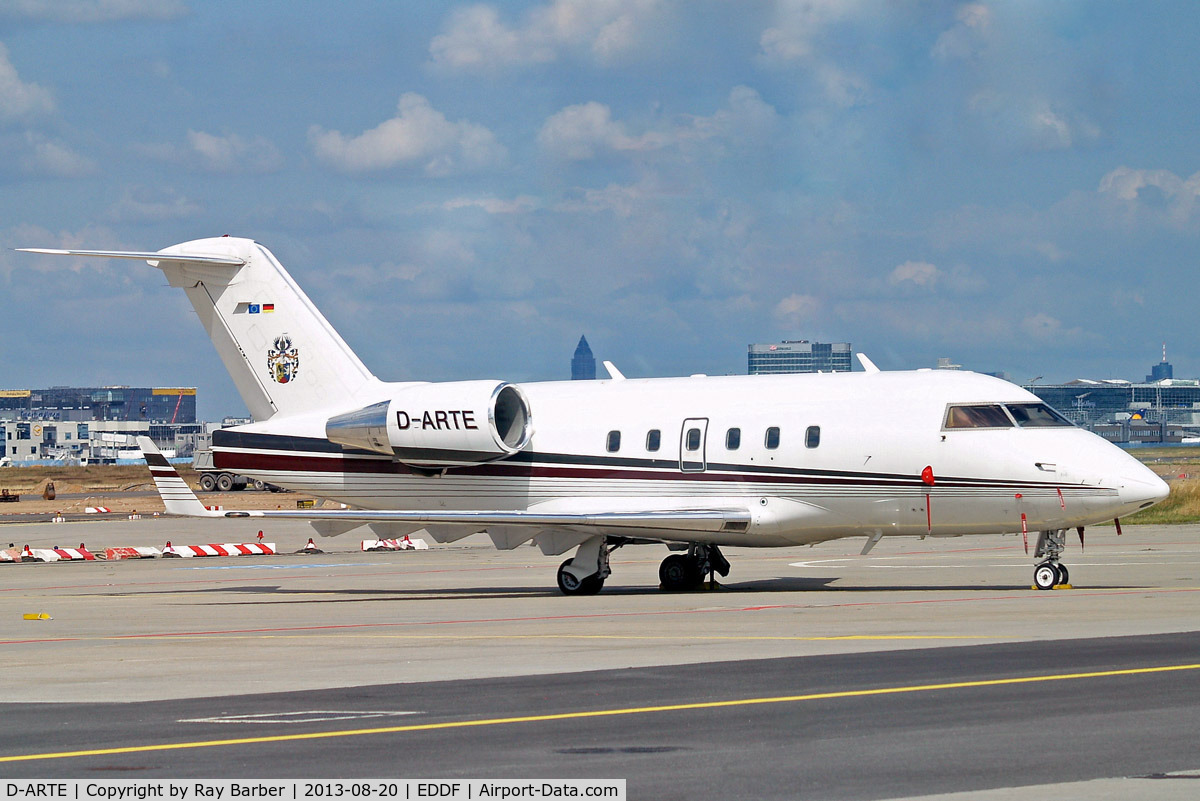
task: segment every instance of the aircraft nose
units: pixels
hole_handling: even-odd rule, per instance
[[[1147,468],[1140,466],[1139,469],[1131,474],[1125,474],[1121,476],[1119,490],[1119,494],[1122,504],[1136,504],[1146,506],[1162,501],[1169,495],[1170,489],[1167,483]]]

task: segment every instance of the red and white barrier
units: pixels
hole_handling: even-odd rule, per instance
[[[412,539],[407,535],[399,539],[363,540],[360,547],[364,551],[388,551],[411,550],[427,550],[430,546],[422,539]]]
[[[9,550],[0,550],[0,563],[7,562],[16,563],[22,561],[22,552],[18,549],[13,549]]]
[[[73,561],[91,561],[97,558],[86,549],[66,548],[32,549],[27,546],[21,555],[23,559],[29,559],[40,562]]]
[[[109,561],[127,559],[150,558],[154,558],[162,554],[157,548],[151,547],[119,547],[105,549],[104,559]]]
[[[94,507],[90,506],[85,508],[85,513],[89,514],[106,513],[110,513],[111,509],[107,507],[100,506]]]
[[[235,543],[196,545],[173,546],[169,541],[162,550],[162,556],[186,558],[210,556],[272,555],[276,554],[275,543]]]

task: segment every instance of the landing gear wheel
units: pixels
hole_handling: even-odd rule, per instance
[[[1068,570],[1066,566],[1061,564],[1056,565],[1059,576],[1058,585],[1066,585],[1070,583]]]
[[[560,565],[557,575],[557,582],[560,589],[565,595],[594,595],[602,589],[605,580],[594,575],[581,579],[565,569],[572,560],[568,559]]]
[[[667,591],[676,592],[694,590],[702,583],[704,577],[696,561],[690,557],[682,554],[674,554],[665,558],[660,566],[659,575],[662,588]]]
[[[1035,568],[1034,579],[1035,586],[1040,590],[1050,590],[1059,583],[1060,576],[1059,571],[1053,563],[1046,562],[1039,565]]]

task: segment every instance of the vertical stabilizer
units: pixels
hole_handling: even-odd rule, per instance
[[[251,240],[226,236],[190,241],[155,252],[140,252],[23,248],[18,250],[44,254],[144,260],[163,271],[171,285],[184,289],[255,421],[263,421],[278,414],[290,416],[330,407],[345,407],[362,398],[370,400],[378,382],[268,250]]]
[[[163,270],[172,286],[183,287],[256,422],[278,414],[291,415],[348,403],[377,381],[268,249],[248,239],[223,237],[192,241],[165,249],[157,266]],[[207,269],[170,261],[171,254],[194,254],[239,257],[246,264],[234,269]]]

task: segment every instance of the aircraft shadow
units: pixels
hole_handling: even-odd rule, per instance
[[[169,589],[132,593],[105,593],[112,596],[192,595],[197,597],[216,594],[239,594],[254,596],[254,600],[212,601],[204,605],[219,606],[269,603],[281,604],[393,602],[411,600],[493,600],[543,597],[563,598],[554,586],[419,588],[347,588],[305,589],[268,585],[244,585],[189,589]],[[680,596],[812,593],[835,594],[864,593],[886,595],[915,592],[993,594],[999,592],[1027,592],[1033,595],[1043,595],[1026,584],[852,585],[836,585],[837,577],[779,577],[775,578],[721,584],[716,588],[676,594]],[[600,596],[657,596],[666,594],[656,586],[619,585],[604,588]],[[1153,588],[1124,585],[1089,585],[1054,592],[1089,591],[1133,591]]]

